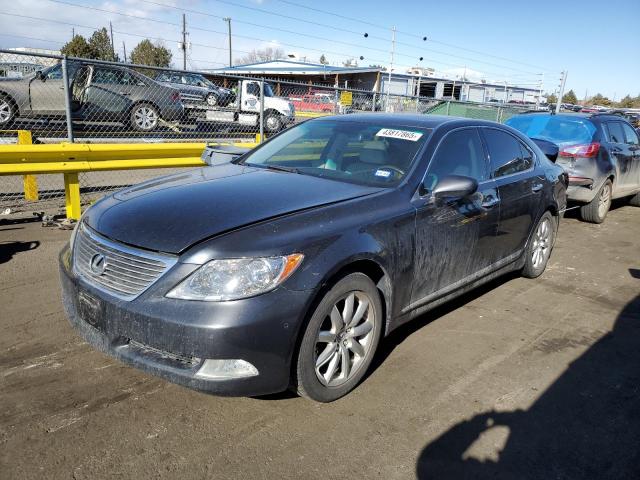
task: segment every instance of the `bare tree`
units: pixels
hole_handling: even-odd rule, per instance
[[[235,58],[235,65],[241,65],[262,62],[286,58],[283,50],[279,48],[266,47],[265,49],[255,49],[250,52],[244,56],[240,58]]]

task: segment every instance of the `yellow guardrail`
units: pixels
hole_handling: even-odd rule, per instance
[[[200,157],[207,143],[151,143],[129,144],[94,144],[72,143],[50,144],[31,144],[31,134],[27,131],[17,131],[18,143],[14,145],[0,145],[0,175],[24,175],[25,200],[38,200],[37,183],[35,174],[64,174],[66,205],[67,218],[79,219],[81,214],[80,193],[78,173],[83,172],[118,170],[168,168],[205,166]],[[255,142],[236,143],[232,145],[251,148],[261,141],[258,134]]]

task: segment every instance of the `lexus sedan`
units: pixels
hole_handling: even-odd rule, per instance
[[[566,175],[530,139],[511,128],[491,122],[437,116],[358,114],[312,120],[292,127],[232,161],[157,179],[112,194],[87,209],[59,258],[64,306],[71,323],[92,346],[144,371],[197,390],[226,395],[259,395],[291,389],[316,401],[330,402],[350,392],[364,377],[382,337],[426,311],[506,272],[518,271],[530,279],[543,273],[554,245],[561,213],[565,207]]]

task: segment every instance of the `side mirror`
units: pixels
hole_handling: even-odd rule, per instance
[[[433,197],[437,199],[452,198],[460,198],[468,196],[476,192],[478,188],[478,183],[476,179],[470,177],[455,175],[448,175],[439,180],[433,189],[432,192]]]
[[[558,156],[559,152],[559,147],[554,143],[546,140],[538,139],[533,139],[533,141],[541,150],[550,161],[555,162]]]
[[[41,70],[39,70],[35,72],[35,78],[40,80],[44,81],[46,78]]]

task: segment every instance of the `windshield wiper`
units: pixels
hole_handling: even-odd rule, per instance
[[[277,171],[281,171],[291,173],[301,173],[297,168],[273,164],[262,164],[248,163],[244,163],[244,165],[272,170]]]

